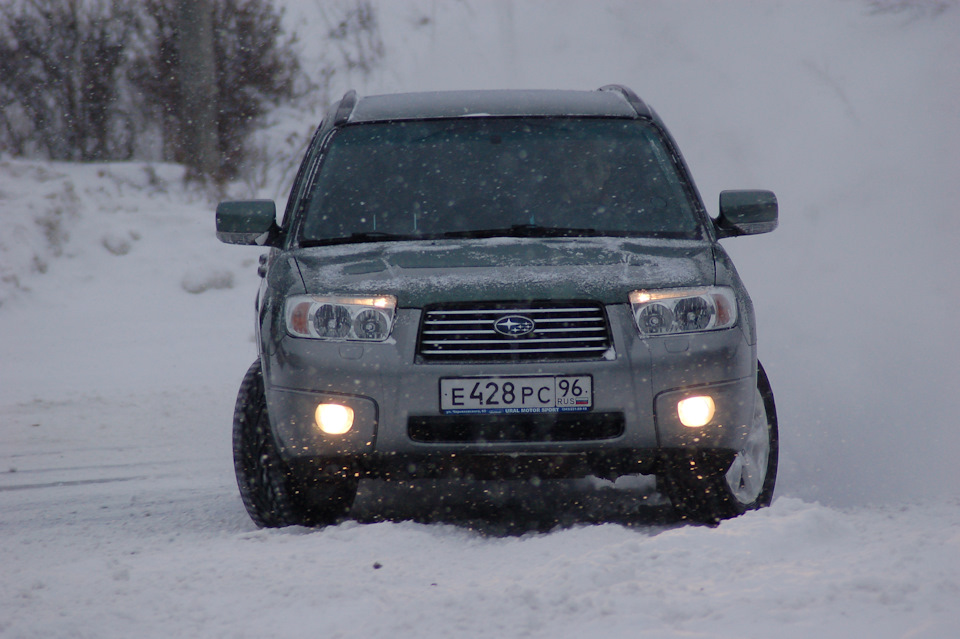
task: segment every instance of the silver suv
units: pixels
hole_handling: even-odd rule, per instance
[[[306,152],[279,226],[273,201],[223,201],[216,210],[217,236],[224,242],[269,247],[261,260],[257,315],[259,355],[242,382],[234,417],[234,456],[239,489],[250,517],[260,526],[319,525],[335,521],[351,508],[360,478],[557,478],[653,474],[681,517],[712,523],[770,503],[776,479],[778,436],[773,394],[757,356],[753,305],[719,239],[771,231],[778,225],[777,199],[769,191],[724,191],[716,220],[708,216],[682,157],[659,117],[628,88],[611,85],[596,91],[467,91],[359,97],[350,91],[329,110]]]

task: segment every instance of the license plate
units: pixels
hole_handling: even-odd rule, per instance
[[[586,411],[592,409],[592,377],[588,375],[574,376],[485,377],[463,378],[444,378],[440,380],[440,410],[446,414],[538,413]]]

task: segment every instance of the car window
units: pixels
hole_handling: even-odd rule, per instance
[[[472,118],[361,124],[344,127],[331,138],[307,199],[300,236],[302,241],[335,240],[357,234],[379,234],[403,236],[438,236],[514,227],[587,230],[600,234],[701,238],[697,210],[656,128],[640,120],[584,118],[483,118]]]

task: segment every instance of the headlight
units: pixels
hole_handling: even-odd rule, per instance
[[[635,322],[642,335],[648,336],[703,331],[726,328],[735,325],[737,318],[737,307],[736,298],[732,289],[724,287],[705,287],[631,292],[629,297]]]
[[[385,341],[391,332],[396,307],[396,298],[392,296],[364,297],[320,296],[299,295],[286,299],[285,314],[286,325],[288,333],[296,337],[334,340]]]

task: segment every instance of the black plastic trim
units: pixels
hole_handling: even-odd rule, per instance
[[[624,85],[614,84],[610,84],[599,88],[598,91],[610,91],[620,93],[627,101],[636,112],[638,116],[646,118],[652,118],[652,112],[643,100],[633,91]]]
[[[338,126],[347,122],[355,107],[358,101],[358,96],[356,91],[351,89],[347,91],[341,100],[334,117],[334,126]]]

